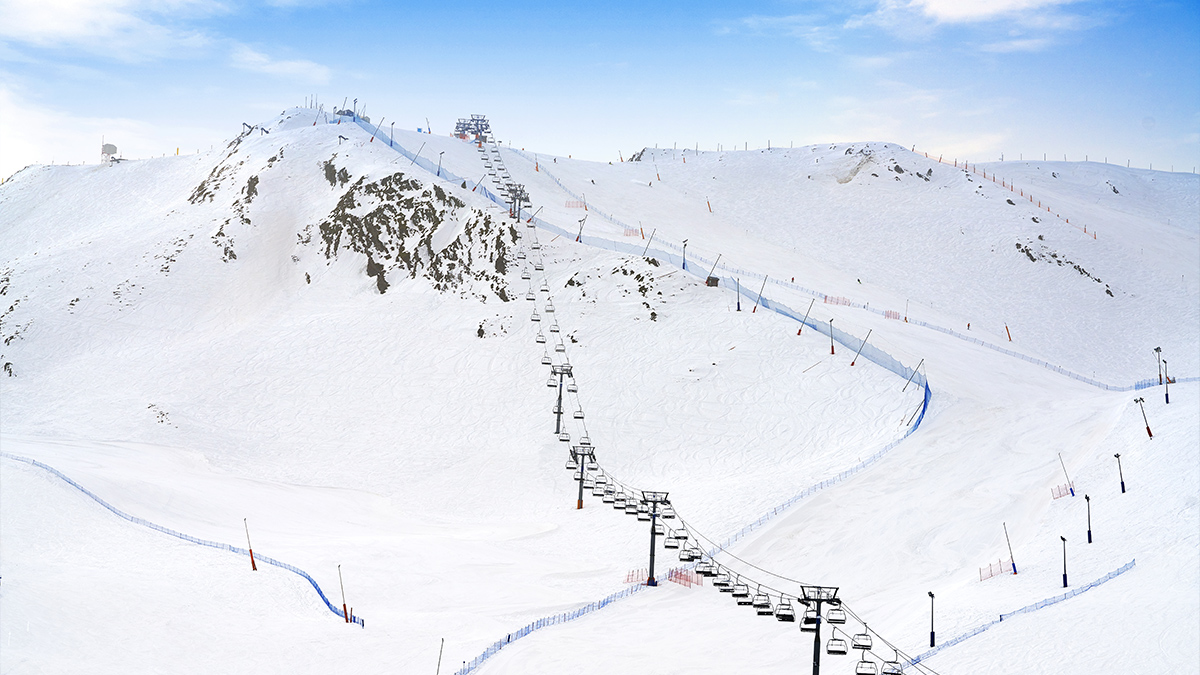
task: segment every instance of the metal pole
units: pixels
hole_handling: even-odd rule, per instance
[[[643,252],[642,257],[645,257],[647,252],[648,252],[648,248],[652,242],[656,232],[656,228],[653,228],[651,237],[648,240]]]
[[[1155,352],[1158,359],[1158,368],[1159,384],[1162,385],[1163,383],[1162,363],[1161,358],[1161,347],[1156,347],[1153,351]]]
[[[576,460],[579,466],[580,475],[579,480],[577,503],[577,510],[582,509],[583,507],[583,489],[585,469],[586,464],[583,457],[576,456]],[[572,455],[576,454],[573,450]]]
[[[1147,432],[1149,437],[1153,438],[1144,409],[1144,397],[1135,398],[1135,402],[1139,403],[1139,406],[1141,410],[1146,427]]]
[[[439,158],[437,172],[436,176],[440,177],[440,171],[442,160],[442,156],[444,155],[444,151],[440,151],[442,152],[439,152]]]
[[[657,501],[652,501],[651,504],[650,548],[649,567],[647,586],[657,586],[657,582],[655,578],[654,571],[656,540],[655,526],[657,517]]]
[[[735,280],[736,284],[736,299],[737,307],[736,311],[741,312],[740,303],[740,278]]]
[[[1085,493],[1085,501],[1087,504],[1087,516],[1088,530],[1087,528],[1088,543],[1091,544],[1092,542],[1092,530],[1090,520],[1090,496]]]
[[[816,622],[814,628],[813,666],[813,675],[819,675],[820,665],[820,646],[821,604],[821,600],[816,600]]]
[[[250,537],[248,531],[248,523],[246,518],[244,518],[244,527],[245,527],[249,553],[252,564],[252,571],[256,571],[257,569],[252,548],[252,544],[250,542]]]
[[[931,620],[930,643],[931,648],[935,646],[934,616],[934,594],[930,591],[928,594],[930,598],[931,602]]]
[[[762,294],[765,289],[765,285],[769,277],[765,276],[763,283],[760,288],[760,292],[756,301],[754,308],[752,309],[752,313],[754,313],[762,299]]]
[[[343,610],[346,624],[350,622],[344,590],[344,584],[342,579],[341,566],[342,565],[338,564],[339,584],[343,601]]]
[[[720,259],[723,254],[719,254],[718,257],[714,263],[714,264],[710,270],[708,277],[712,277],[713,273],[715,272],[715,268],[719,262]]]
[[[414,164],[416,160],[419,156],[423,148],[426,143],[423,142],[418,151],[414,156],[411,162],[410,161],[410,166]]]
[[[1123,479],[1123,472],[1121,466],[1120,459],[1120,455],[1118,452],[1114,455],[1118,462],[1119,475],[1120,479],[1121,490],[1122,494],[1125,493],[1125,483]]]
[[[440,675],[440,663],[441,663],[444,650],[444,637],[441,640],[441,646],[439,650],[439,657],[438,661],[437,668],[435,675]]]
[[[798,331],[797,335],[800,335],[803,327],[806,323],[812,308],[815,303],[815,297],[810,303],[810,307],[806,311],[804,318],[801,323],[801,326]]]
[[[1063,586],[1064,588],[1068,587],[1067,567],[1066,548],[1066,538],[1060,535],[1060,539],[1062,540],[1063,544],[1063,559],[1064,563],[1063,582]]]
[[[1006,523],[1002,523],[1004,530],[1009,551],[1010,551],[1010,562],[1012,566],[1013,574],[1018,574],[1015,566],[1015,557],[1013,554],[1009,537],[1006,526]]]
[[[1168,371],[1167,361],[1164,358],[1162,361],[1165,392],[1165,403],[1169,405],[1169,389],[1170,379]]]
[[[560,378],[557,399],[557,403],[555,411],[556,417],[556,423],[555,434],[561,433],[562,401],[564,377],[562,370],[559,372]]]
[[[915,376],[919,369],[923,363],[923,357],[918,365],[914,370],[913,373],[908,380],[905,385],[902,389],[902,394],[905,390]]]
[[[1071,496],[1074,497],[1075,495],[1073,488],[1073,486],[1071,482],[1060,453],[1057,454],[1060,460],[1060,464],[1064,470],[1064,474],[1066,477]]]
[[[860,346],[860,348],[856,354],[850,365],[853,367],[857,359],[868,340],[871,333],[873,329],[870,329],[867,335]]]
[[[686,248],[688,241],[687,239],[683,239],[682,260],[682,269],[686,271],[687,267],[686,266]]]
[[[831,351],[831,355],[835,354],[834,348],[833,325],[833,318],[829,319],[830,329]]]

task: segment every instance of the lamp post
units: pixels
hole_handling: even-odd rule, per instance
[[[1123,479],[1123,473],[1120,461],[1120,453],[1116,453],[1114,456],[1117,460],[1118,464],[1119,474],[1121,489],[1121,493],[1124,494],[1126,490],[1125,487],[1125,483]]]
[[[391,124],[391,128],[389,142],[389,147],[394,147],[394,126],[395,122],[393,121]]]
[[[1158,366],[1159,384],[1162,385],[1163,381],[1162,365],[1161,354],[1162,350],[1161,347],[1156,347],[1152,350],[1155,352],[1158,359]]]
[[[831,345],[831,355],[835,354],[834,348],[833,325],[833,318],[829,319],[830,328],[830,332],[829,330]]]
[[[442,156],[444,155],[444,151],[440,152],[439,153],[439,159],[438,163],[437,176],[440,177],[440,172],[442,160]]]
[[[1089,544],[1093,543],[1091,523],[1090,520],[1090,496],[1085,493],[1085,501],[1087,504],[1087,522],[1088,526],[1087,531],[1088,542]]]
[[[935,597],[933,592],[929,591],[928,595],[931,601],[931,620],[930,643],[931,648],[935,646],[934,616],[934,599]]]
[[[1063,582],[1063,586],[1064,588],[1068,587],[1067,565],[1066,550],[1066,538],[1060,535],[1063,545],[1063,559],[1064,563]]]
[[[683,262],[682,267],[685,272],[687,268],[686,265],[686,250],[688,239],[684,239],[682,243],[683,243]]]
[[[1142,413],[1145,424],[1145,427],[1150,438],[1154,438],[1153,437],[1144,409],[1144,397],[1139,397],[1133,400],[1138,403]]]
[[[1169,389],[1170,379],[1168,371],[1167,362],[1164,358],[1162,361],[1163,371],[1163,375],[1165,391],[1165,403],[1169,405]]]

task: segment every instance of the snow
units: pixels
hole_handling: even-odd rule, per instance
[[[585,426],[568,418],[573,440],[587,432],[606,471],[637,488],[664,490],[691,527],[718,542],[809,486],[844,471],[901,436],[922,391],[840,346],[831,356],[827,338],[768,311],[736,311],[735,295],[677,271],[519,227],[541,240],[555,313],[527,300],[516,259],[503,275],[514,299],[503,303],[481,275],[437,292],[431,265],[408,277],[387,260],[389,288],[381,295],[363,254],[345,248],[326,258],[319,227],[361,176],[372,182],[399,171],[462,201],[429,233],[430,256],[463,244],[470,272],[488,271],[485,214],[500,223],[504,214],[479,195],[427,173],[354,124],[313,124],[314,111],[291,110],[220,151],[97,167],[30,167],[0,186],[4,357],[15,376],[0,376],[0,450],[49,464],[128,513],[195,536],[242,546],[247,518],[256,551],[306,570],[339,605],[337,565],[363,629],[342,624],[301,577],[227,553],[190,545],[116,518],[74,488],[27,464],[0,458],[0,672],[68,672],[87,662],[93,671],[429,670],[445,637],[444,673],[536,618],[576,608],[621,589],[626,571],[646,566],[646,527],[588,496],[578,512],[564,445],[552,436],[554,403],[530,311],[558,319],[580,390],[563,405],[586,411]],[[937,594],[937,633],[943,640],[1061,591],[1061,535],[1067,537],[1072,588],[1138,559],[1132,570],[1067,602],[1010,620],[928,659],[937,672],[988,670],[1003,662],[1024,672],[1163,672],[1200,661],[1200,471],[1196,383],[1132,392],[1109,392],[921,326],[817,301],[812,318],[863,336],[910,367],[923,358],[935,398],[919,430],[865,471],[803,500],[732,546],[731,554],[782,577],[838,586],[849,607],[908,655],[927,647],[927,590]],[[504,151],[505,162],[547,220],[571,231],[583,214],[544,169],[595,206],[693,254],[889,309],[972,335],[1116,385],[1157,375],[1152,347],[1161,345],[1176,377],[1195,376],[1200,348],[1197,177],[1092,164],[1012,162],[986,167],[1052,201],[1072,222],[1043,218],[1003,188],[886,142],[756,152],[644,154],[642,162],[602,164]],[[486,661],[481,672],[791,672],[811,658],[811,636],[735,605],[715,590],[665,583],[572,622],[526,635]],[[484,172],[475,146],[453,138],[397,131],[394,141],[464,177]],[[979,581],[977,568],[1008,556],[1001,523],[1007,524],[1020,574]],[[756,581],[796,593],[796,585],[721,554],[717,558]],[[586,233],[633,242],[622,227],[588,211]],[[1102,280],[1015,250],[1018,242],[1068,258]],[[1052,501],[1049,488],[1063,483],[1060,452],[1080,496]],[[765,296],[805,308],[811,296],[770,284]],[[1083,493],[1091,495],[1095,544],[1086,544]],[[348,183],[328,183],[323,162],[347,169]],[[1134,396],[1143,396],[1155,438],[1147,438]],[[1113,453],[1120,452],[1129,492],[1120,495]],[[204,180],[213,198],[189,201]],[[660,548],[659,571],[676,563]]]

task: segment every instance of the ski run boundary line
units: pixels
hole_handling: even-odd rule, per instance
[[[222,550],[249,557],[250,553],[247,549],[194,537],[129,514],[119,509],[56,469],[39,461],[0,451],[0,457],[11,460],[25,463],[44,470],[52,474],[72,486],[115,515],[130,522],[177,538],[191,543]],[[344,619],[346,615],[332,604],[316,581],[306,572],[294,566],[260,554],[255,554],[255,561],[269,564],[297,574],[310,583],[326,606],[337,616]],[[361,617],[351,617],[352,622],[365,628],[365,622]]]

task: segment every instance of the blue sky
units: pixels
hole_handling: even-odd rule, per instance
[[[415,3],[287,1],[246,5],[206,0],[0,0],[0,176],[33,162],[96,162],[101,134],[131,158],[207,148],[236,134],[242,121],[259,122],[315,93],[328,105],[357,97],[370,115],[406,128],[425,127],[427,117],[435,133],[448,133],[459,116],[487,114],[501,139],[542,152],[608,160],[646,146],[731,147],[879,140],[976,161],[1038,157],[1100,160],[1187,171],[1200,164],[1200,3],[1043,0],[862,0],[807,2]]]

